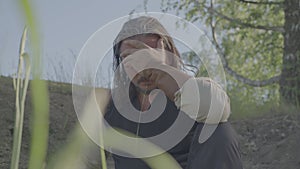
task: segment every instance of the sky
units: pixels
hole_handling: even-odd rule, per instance
[[[97,0],[91,0],[87,1],[81,0],[64,1],[60,0],[30,0],[31,4],[37,20],[39,32],[41,38],[41,42],[43,65],[43,73],[42,78],[49,80],[70,82],[71,80],[76,58],[80,50],[91,35],[100,28],[115,19],[127,15],[134,10],[136,12],[144,12],[144,0],[109,0],[105,1]],[[24,19],[22,15],[22,11],[17,1],[4,0],[0,0],[0,75],[8,76],[12,76],[17,72],[18,54],[20,40],[24,26]],[[147,7],[147,11],[152,12],[161,12],[161,0],[148,0]],[[174,10],[168,13],[175,14]]]
[[[67,72],[73,67],[71,66],[67,66],[66,62],[70,62],[70,57],[75,58],[86,41],[94,32],[107,23],[113,20],[128,14],[133,10],[137,12],[144,12],[144,0],[129,0],[131,1],[115,0],[104,1],[98,0],[91,0],[87,1],[81,0],[64,1],[58,0],[53,0],[49,1],[45,0],[31,0],[31,4],[38,22],[38,27],[40,31],[42,51],[43,58],[50,60],[49,63],[62,61]],[[0,23],[2,23],[0,27],[0,75],[11,76],[16,72],[18,60],[18,53],[20,40],[24,26],[24,19],[22,15],[22,11],[17,1],[1,0],[0,3]],[[160,12],[160,1],[148,1],[148,11],[153,11]],[[50,67],[45,71],[52,72]],[[53,76],[52,73],[48,73],[49,76]],[[50,79],[55,77],[45,77]]]

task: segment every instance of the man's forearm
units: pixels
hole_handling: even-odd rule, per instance
[[[161,89],[170,100],[174,101],[174,95],[183,85],[187,80],[191,78],[192,77],[183,72],[173,67],[169,66],[165,66],[163,69],[164,73],[163,74],[157,81],[157,85],[159,89]]]

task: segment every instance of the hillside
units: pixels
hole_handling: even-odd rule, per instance
[[[238,120],[233,120],[232,123],[238,134],[240,142],[242,156],[245,169],[295,169],[300,168],[300,112],[280,112],[276,111],[276,113],[272,112],[256,117],[246,118]],[[75,126],[77,120],[72,101],[71,89],[71,85],[55,83],[49,83],[50,101],[50,119],[49,144],[48,155],[52,154],[58,150],[63,145],[67,143],[67,136]],[[1,130],[0,135],[0,168],[5,169],[9,168],[11,155],[13,130],[14,126],[14,108],[15,97],[12,83],[12,79],[4,77],[0,77],[0,126]],[[30,90],[29,90],[26,104],[24,125],[23,140],[20,165],[22,169],[27,167],[30,137],[30,115],[31,111],[30,96]]]

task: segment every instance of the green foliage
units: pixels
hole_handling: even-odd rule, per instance
[[[41,69],[40,64],[40,45],[38,32],[36,23],[34,15],[29,2],[26,0],[20,0],[19,2],[22,10],[23,10],[26,21],[28,27],[30,32],[29,36],[33,59],[32,69],[33,79],[31,82],[32,96],[33,109],[32,118],[32,130],[31,147],[29,165],[28,169],[39,169],[43,168],[47,151],[48,140],[49,116],[49,106],[48,93],[47,86],[45,82],[40,80]]]
[[[205,23],[209,28],[212,22],[215,27],[215,32],[217,36],[217,40],[227,60],[229,65],[234,71],[243,76],[253,80],[263,80],[272,77],[281,73],[281,69],[283,52],[283,36],[281,32],[272,30],[274,28],[282,27],[284,23],[284,10],[282,5],[256,4],[252,4],[239,1],[223,0],[214,0],[212,5],[210,0],[195,1],[187,0],[179,1],[167,0],[163,0],[162,4],[164,11],[175,10],[179,13],[183,13],[186,19],[192,22],[196,22]],[[227,74],[228,88],[228,92],[231,97],[233,113],[248,112],[254,111],[251,107],[260,107],[264,104],[272,103],[278,104],[279,100],[279,89],[278,85],[272,85],[261,88],[246,85]]]

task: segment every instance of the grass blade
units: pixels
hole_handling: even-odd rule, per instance
[[[32,122],[31,126],[32,128],[31,147],[30,152],[29,165],[28,169],[39,169],[44,168],[45,160],[47,152],[48,140],[49,118],[49,102],[47,86],[45,81],[40,80],[41,71],[40,62],[40,46],[38,33],[35,19],[30,5],[28,0],[20,0],[20,5],[23,10],[25,18],[26,18],[26,22],[30,31],[30,43],[32,51],[33,62],[32,67],[33,80],[31,82],[33,112],[31,116]]]
[[[26,85],[23,88],[23,82],[22,78],[23,72],[23,60],[25,55],[27,55],[25,52],[25,46],[27,34],[27,29],[25,26],[22,36],[20,44],[19,57],[19,61],[17,75],[17,81],[18,82],[14,83],[16,92],[15,109],[16,107],[15,122],[14,130],[13,143],[13,147],[11,164],[10,168],[13,169],[18,169],[19,167],[19,161],[21,148],[22,138],[23,125],[24,115],[24,111],[26,95],[28,84],[30,69],[30,63],[27,61],[26,73],[25,80]],[[20,101],[20,97],[21,99],[21,104]],[[20,90],[23,89],[23,91]]]

